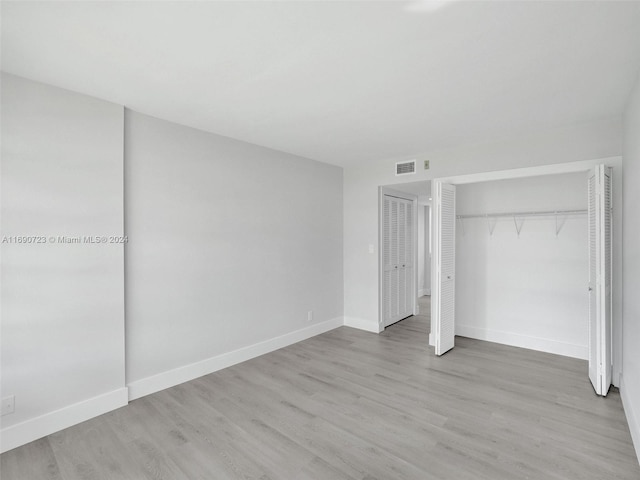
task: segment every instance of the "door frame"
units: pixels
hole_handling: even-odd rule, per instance
[[[613,179],[613,196],[612,200],[613,212],[612,216],[614,228],[612,234],[613,264],[622,265],[621,259],[622,247],[622,156],[617,156],[603,158],[537,166],[444,177],[432,179],[432,193],[435,189],[436,183],[448,183],[454,185],[460,185],[498,180],[522,178],[569,173],[590,172],[596,165],[603,164],[614,168]],[[622,371],[622,313],[621,309],[622,299],[622,268],[614,269],[612,273],[612,283],[613,291],[612,302],[614,314],[612,320],[612,384],[619,388]],[[433,285],[435,281],[435,270],[433,260],[436,255],[432,255],[431,276],[433,293]],[[432,327],[429,336],[429,344],[435,347],[435,337]],[[434,235],[434,224],[431,229],[433,248],[437,239]],[[433,309],[430,316],[435,319]]]
[[[413,229],[412,235],[413,239],[412,245],[414,265],[412,301],[413,307],[412,311],[414,315],[418,314],[418,307],[417,303],[418,295],[418,267],[417,262],[418,244],[418,230],[417,226],[418,204],[418,196],[403,192],[387,187],[380,186],[378,190],[378,293],[378,333],[385,329],[384,320],[384,263],[383,254],[384,196],[387,195],[411,201],[413,205],[412,213]]]

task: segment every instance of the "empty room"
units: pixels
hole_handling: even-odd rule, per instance
[[[0,6],[0,303],[0,479],[5,480],[299,479],[640,480],[640,1],[365,1],[1,1]]]

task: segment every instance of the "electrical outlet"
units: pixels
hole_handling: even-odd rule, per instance
[[[429,161],[430,160],[424,160],[424,169],[427,170],[430,168]]]
[[[14,413],[15,405],[15,397],[16,396],[13,395],[2,398],[1,403],[1,416],[2,416]]]
[[[313,322],[313,311],[308,311],[308,322]]]

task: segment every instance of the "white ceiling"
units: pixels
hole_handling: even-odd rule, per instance
[[[164,119],[322,161],[342,165],[390,157],[401,157],[442,148],[507,137],[621,114],[640,67],[640,2],[462,2],[440,3],[441,8],[407,8],[407,2],[10,2],[2,1],[2,69],[8,72],[99,97]]]

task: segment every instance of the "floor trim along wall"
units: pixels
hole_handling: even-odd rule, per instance
[[[133,382],[129,384],[129,400],[133,400],[197,378],[279,349],[339,327],[343,325],[343,317],[339,317],[294,331],[262,342],[229,352],[194,363]]]
[[[0,452],[3,453],[43,437],[124,406],[128,404],[128,393],[125,387],[63,408],[3,429],[0,433]]]
[[[634,405],[631,400],[627,395],[627,391],[624,385],[624,378],[622,374],[620,376],[620,393],[624,410],[634,446],[637,458],[640,464],[640,411],[634,409]]]
[[[471,338],[513,346],[566,356],[585,360],[588,359],[588,346],[584,346],[560,342],[553,340],[523,335],[507,332],[463,325],[455,325],[455,335]]]
[[[344,326],[350,327],[370,332],[376,333],[380,333],[384,328],[376,321],[372,321],[359,318],[355,317],[344,317]]]

